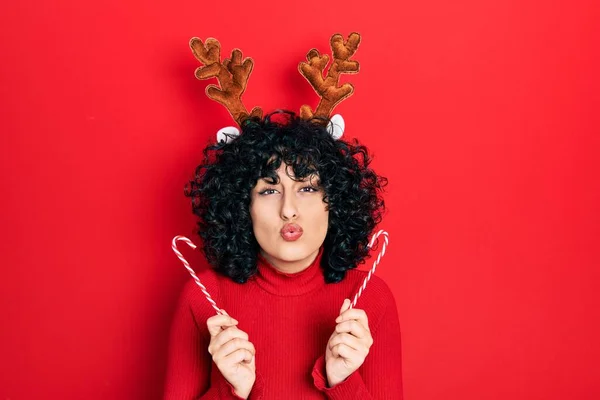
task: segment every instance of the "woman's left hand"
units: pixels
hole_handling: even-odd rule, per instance
[[[332,387],[342,382],[362,365],[366,357],[373,342],[369,327],[367,315],[363,310],[353,308],[349,309],[351,301],[346,298],[340,311],[340,315],[336,320],[337,325],[334,332],[331,336],[327,345],[325,358],[328,386]]]

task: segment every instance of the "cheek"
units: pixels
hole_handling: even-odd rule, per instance
[[[311,212],[310,215],[309,220],[315,222],[316,227],[320,230],[326,230],[328,226],[329,212],[326,208],[326,204],[321,201],[316,203],[310,207]]]
[[[251,221],[253,225],[254,226],[256,226],[260,221],[260,217],[259,219],[260,213],[256,204],[254,203],[250,205],[249,212]]]
[[[252,223],[255,229],[265,225],[272,219],[271,214],[273,208],[269,206],[263,202],[258,201],[251,204],[250,209],[250,215]]]

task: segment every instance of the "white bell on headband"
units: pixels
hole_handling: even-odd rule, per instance
[[[226,144],[227,143],[234,139],[234,136],[239,136],[240,132],[238,128],[231,126],[227,127],[225,127],[220,129],[217,133],[217,142],[222,142],[223,140]]]
[[[331,136],[336,140],[342,137],[345,128],[345,124],[344,120],[340,114],[336,114],[331,117],[327,127],[327,129]]]

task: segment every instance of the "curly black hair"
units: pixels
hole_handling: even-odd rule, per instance
[[[203,240],[202,249],[206,258],[216,271],[239,283],[244,283],[257,271],[257,258],[260,248],[253,232],[250,212],[251,192],[259,179],[266,178],[276,184],[279,180],[276,171],[283,162],[291,166],[296,180],[300,180],[317,172],[325,194],[323,199],[329,210],[329,224],[325,240],[321,266],[327,283],[339,282],[345,277],[346,271],[364,263],[369,254],[368,240],[376,225],[381,221],[385,208],[382,192],[387,183],[387,179],[375,173],[369,166],[372,160],[367,148],[355,139],[350,142],[340,139],[336,140],[328,133],[323,120],[304,120],[290,111],[277,111],[262,118],[247,119],[243,125],[240,134],[227,142],[210,143],[203,151],[204,160],[196,169],[194,178],[185,185],[184,194],[192,199],[192,212],[199,217],[197,231]]]

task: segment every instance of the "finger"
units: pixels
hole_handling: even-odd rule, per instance
[[[230,316],[226,310],[224,309],[220,309],[220,311],[223,315]]]
[[[367,329],[369,329],[368,317],[365,311],[361,309],[354,309],[354,308],[343,312],[341,315],[336,318],[336,324],[348,320],[357,320]]]
[[[236,319],[230,316],[226,310],[224,309],[220,309],[221,313],[226,316],[230,317],[232,320],[233,321],[238,323],[240,322]],[[223,328],[222,326],[222,329],[226,329],[228,328],[224,326]]]
[[[234,338],[219,348],[213,357],[213,359],[222,359],[226,357],[239,349],[245,349],[249,351],[253,356],[255,353],[255,348],[253,344],[247,340],[242,339],[238,338]]]
[[[248,351],[253,357],[255,353],[254,345],[250,342],[239,338],[236,338],[231,340],[219,348],[213,356],[213,360],[216,362],[217,361],[223,360],[232,354],[236,352],[241,349]]]
[[[366,347],[362,341],[356,337],[348,333],[342,333],[336,335],[328,344],[329,348],[332,349],[337,345],[344,344],[356,350],[360,350]]]
[[[211,336],[215,336],[219,333],[224,329],[231,326],[237,325],[239,322],[235,319],[227,315],[216,315],[207,319],[206,323],[209,332]]]
[[[249,350],[245,349],[238,349],[224,358],[222,362],[227,365],[231,365],[244,362],[248,364],[254,361],[254,356]]]
[[[360,339],[370,337],[370,332],[363,325],[363,324],[356,320],[345,321],[340,323],[336,325],[335,330],[338,333],[349,333]]]
[[[362,357],[358,351],[348,346],[343,344],[340,344],[336,346],[331,350],[334,357],[341,357],[347,360],[356,360],[361,358]]]
[[[245,340],[249,340],[248,334],[235,326],[233,326],[221,331],[217,336],[212,337],[209,345],[208,350],[210,354],[215,354],[221,346],[233,339],[237,338]]]
[[[220,316],[215,316],[208,319],[206,324],[210,335],[213,337],[220,333],[222,331],[230,327],[236,326],[238,323],[238,321],[228,316],[224,316],[218,315]]]
[[[344,313],[347,309],[348,310],[351,304],[351,301],[349,299],[345,299],[340,310],[340,314]]]

